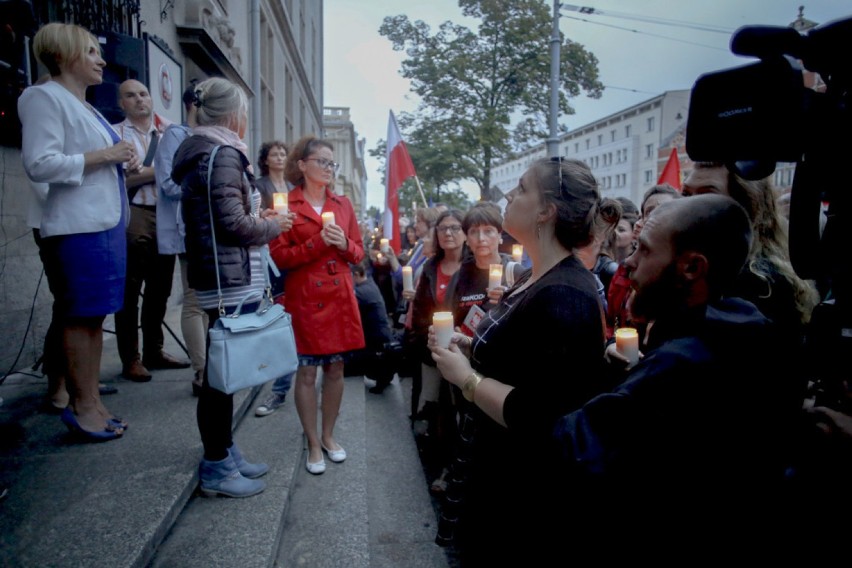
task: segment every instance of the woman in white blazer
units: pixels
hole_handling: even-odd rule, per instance
[[[101,402],[98,387],[102,349],[102,326],[104,317],[122,308],[126,266],[125,232],[128,206],[124,185],[123,164],[136,169],[140,163],[131,143],[121,141],[104,117],[85,101],[85,92],[89,86],[102,83],[104,63],[96,37],[80,26],[52,22],[42,27],[34,37],[33,48],[37,58],[49,70],[52,81],[26,89],[19,99],[18,108],[23,129],[22,156],[25,171],[32,181],[49,185],[39,230],[43,241],[45,265],[61,318],[66,378],[71,401],[61,416],[66,426],[85,441],[105,441],[121,437],[127,424],[108,411]]]

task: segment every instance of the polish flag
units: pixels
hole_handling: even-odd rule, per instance
[[[389,238],[391,247],[398,255],[401,249],[401,242],[399,224],[399,197],[398,193],[405,180],[416,175],[412,161],[401,135],[395,118],[392,111],[389,112],[389,119],[386,152],[386,194],[385,209],[383,219],[383,234],[385,238]]]
[[[667,183],[679,191],[681,188],[681,179],[680,166],[677,148],[675,146],[672,150],[668,160],[658,180],[657,184]]]

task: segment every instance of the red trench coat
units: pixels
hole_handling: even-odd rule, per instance
[[[348,238],[348,247],[346,252],[324,244],[320,235],[322,219],[304,197],[302,186],[290,190],[288,197],[290,211],[297,214],[292,229],[281,234],[270,243],[270,255],[279,268],[287,270],[285,281],[285,298],[287,310],[291,314],[298,353],[302,355],[329,355],[363,348],[365,344],[359,310],[349,266],[359,262],[364,258],[363,243],[354,210],[348,198],[334,194],[327,189],[325,203],[321,212],[334,212],[336,224],[342,227]]]

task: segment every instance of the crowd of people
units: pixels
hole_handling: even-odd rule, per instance
[[[46,24],[35,36],[32,49],[51,76],[21,94],[22,159],[40,209],[32,224],[54,301],[53,321],[45,342],[50,403],[68,429],[87,442],[121,439],[129,425],[103,405],[99,383],[103,320],[114,313],[124,377],[145,383],[156,369],[191,367],[203,455],[199,465],[200,489],[207,494],[246,498],[264,491],[268,465],[246,460],[232,436],[233,396],[210,387],[205,363],[206,331],[248,296],[259,306],[271,289],[293,318],[299,370],[278,378],[256,415],[267,416],[283,405],[291,388],[307,445],[305,469],[316,476],[348,457],[335,432],[346,376],[356,372],[376,381],[371,393],[381,394],[395,378],[411,378],[411,421],[432,493],[442,500],[437,542],[458,546],[465,566],[503,565],[517,557],[547,561],[566,556],[566,538],[638,537],[654,550],[674,535],[718,551],[744,545],[757,523],[779,532],[796,525],[788,516],[801,484],[818,483],[822,471],[803,459],[805,445],[815,430],[850,450],[852,419],[844,410],[817,404],[804,411],[810,377],[806,357],[808,321],[823,295],[790,264],[786,228],[770,180],[745,180],[721,164],[696,163],[680,189],[665,184],[649,187],[640,203],[603,197],[591,169],[578,159],[552,158],[533,161],[507,196],[505,211],[486,201],[462,210],[440,206],[417,208],[397,251],[382,243],[381,234],[360,223],[349,199],[335,192],[334,146],[310,134],[290,145],[274,139],[260,147],[256,172],[245,141],[249,104],[242,87],[218,77],[191,84],[183,94],[186,122],[172,125],[154,113],[146,86],[131,78],[118,89],[125,121],[112,125],[86,99],[86,90],[102,82],[104,66],[97,38],[78,25]],[[185,361],[163,351],[162,321],[176,262],[183,282],[181,329],[190,359]],[[616,337],[624,327],[636,330],[639,360],[628,356]],[[437,313],[448,313],[454,330],[448,345],[440,342],[434,320]],[[276,208],[273,196],[287,193],[287,211]],[[138,300],[144,284],[140,354]],[[850,473],[848,459],[826,462]]]

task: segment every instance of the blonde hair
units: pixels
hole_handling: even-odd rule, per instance
[[[100,49],[98,38],[86,29],[78,25],[53,22],[45,25],[38,30],[33,39],[33,51],[36,57],[48,70],[51,76],[58,76],[61,72],[60,65],[73,63],[84,56],[93,42]]]
[[[199,83],[195,91],[196,97],[195,104],[198,108],[196,116],[196,123],[200,126],[228,126],[235,117],[238,121],[243,113],[248,113],[248,100],[242,88],[232,82],[222,78],[214,77]]]

